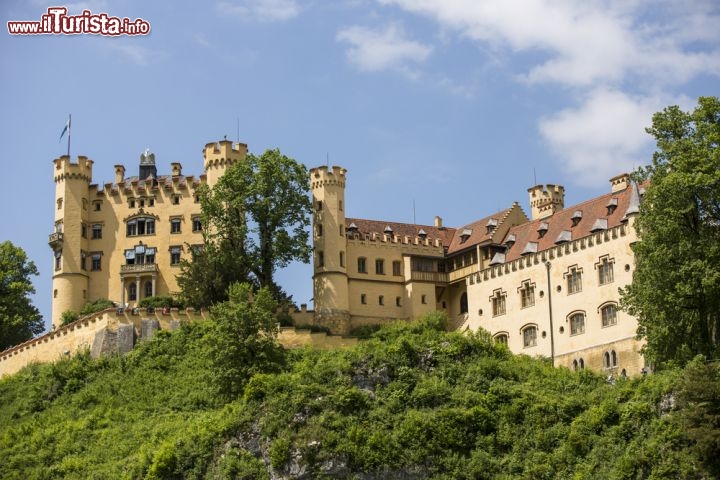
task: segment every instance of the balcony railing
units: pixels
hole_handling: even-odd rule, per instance
[[[479,272],[479,265],[474,264],[455,270],[451,271],[449,274],[449,281],[453,282],[454,281],[464,278],[471,274]]]
[[[139,264],[121,265],[121,275],[128,274],[154,273],[158,271],[158,265],[153,263],[154,264]]]
[[[437,283],[448,283],[448,274],[443,272],[412,271],[411,274],[411,281],[419,281]]]
[[[63,240],[63,233],[59,232],[55,232],[55,233],[50,234],[48,240],[49,245],[54,248],[57,246],[62,244]]]

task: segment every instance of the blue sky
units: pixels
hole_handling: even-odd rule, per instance
[[[85,155],[94,160],[94,183],[112,181],[114,164],[123,163],[131,172],[146,146],[155,152],[160,174],[169,172],[171,162],[180,161],[186,174],[201,174],[203,144],[227,137],[241,140],[256,154],[273,147],[311,167],[331,162],[349,169],[345,208],[348,216],[413,222],[413,200],[417,223],[431,224],[437,214],[450,226],[460,226],[519,201],[527,213],[527,188],[536,183],[557,183],[566,186],[566,206],[608,191],[608,178],[650,161],[654,145],[645,131],[654,112],[674,103],[690,110],[699,96],[720,94],[720,4],[715,0],[345,0],[217,0],[202,2],[120,0],[65,3],[71,15],[89,11],[150,22],[151,32],[146,36],[47,35],[27,36],[0,35],[0,143],[3,155],[2,222],[0,241],[9,240],[25,249],[40,271],[34,301],[49,323],[52,263],[47,237],[53,226],[52,160],[65,153],[66,144],[57,140],[69,112],[73,115],[72,156]],[[312,297],[310,266],[295,265],[278,274],[283,287],[301,304]],[[36,20],[57,2],[3,0],[0,12],[1,21]]]

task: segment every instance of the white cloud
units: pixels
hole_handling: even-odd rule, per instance
[[[528,82],[550,82],[579,86],[591,86],[601,82],[617,83],[632,75],[663,84],[682,83],[701,72],[710,72],[720,76],[720,52],[716,46],[698,52],[696,41],[718,40],[719,36],[720,12],[709,3],[703,3],[702,15],[698,14],[697,2],[683,2],[684,8],[666,2],[659,19],[647,14],[654,14],[657,1],[595,0],[490,0],[481,2],[474,0],[377,0],[381,3],[395,5],[405,10],[432,18],[442,26],[496,50],[538,53],[544,57],[522,74]],[[695,26],[696,34],[687,32],[688,26]]]
[[[376,71],[394,68],[411,75],[414,73],[408,67],[408,63],[420,63],[426,60],[432,51],[431,47],[418,42],[406,39],[402,26],[395,24],[389,24],[383,29],[375,30],[360,26],[352,26],[339,31],[337,35],[337,40],[346,42],[351,45],[346,53],[348,60],[359,69],[363,71]]]
[[[670,104],[688,105],[692,103],[688,98],[669,98],[665,95],[631,96],[617,90],[599,88],[591,92],[579,107],[565,109],[540,121],[539,128],[542,136],[556,154],[567,170],[580,185],[595,186],[617,174],[630,171],[635,167],[650,163],[653,140],[644,130],[651,125],[652,114]]]
[[[240,17],[250,19],[256,19],[264,22],[283,21],[296,17],[300,13],[301,9],[296,0],[241,0],[237,2],[222,1],[217,4],[217,10],[220,14]]]

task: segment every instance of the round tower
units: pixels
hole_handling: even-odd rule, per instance
[[[345,232],[344,198],[346,177],[346,170],[338,166],[329,167],[324,166],[310,169],[310,182],[313,199],[314,285],[314,298],[315,320],[317,324],[329,328],[333,334],[348,334],[350,327],[349,300],[347,270],[347,242]]]
[[[204,163],[207,185],[210,187],[214,186],[219,178],[223,175],[226,169],[235,163],[241,161],[247,155],[247,144],[241,143],[233,143],[227,139],[216,142],[207,143],[203,151]]]
[[[54,160],[54,180],[56,185],[55,206],[54,204],[55,220],[53,231],[49,236],[49,244],[53,251],[52,327],[59,327],[61,314],[69,309],[79,313],[86,301],[88,286],[87,262],[90,262],[88,251],[88,238],[91,228],[87,225],[89,188],[92,178],[92,169],[93,161],[83,156],[78,156],[78,163],[71,163],[70,156],[63,156]]]

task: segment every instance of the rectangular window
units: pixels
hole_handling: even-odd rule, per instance
[[[422,295],[421,296],[421,303],[423,304],[427,304],[427,299],[425,294],[424,294]]]
[[[133,199],[129,199],[129,206],[130,208],[134,208],[135,206],[135,200]]]
[[[100,271],[101,269],[101,254],[93,254],[91,257],[91,271]]]
[[[582,291],[582,272],[575,267],[571,267],[569,273],[566,274],[567,282],[568,294],[572,294],[577,293]]]
[[[401,305],[401,297],[396,297],[396,302],[395,302],[397,307],[400,307]]]
[[[170,264],[173,265],[179,265],[180,263],[181,253],[181,249],[179,246],[175,246],[170,248],[170,253],[171,259]]]
[[[58,252],[55,252],[55,270],[60,270],[61,266],[61,261],[62,255],[60,251],[56,251]]]
[[[317,254],[317,261],[318,267],[324,267],[324,254],[322,251],[318,251]]]
[[[365,304],[367,303],[366,294],[361,294],[360,298],[361,302],[361,304]]]
[[[340,251],[339,254],[340,267],[345,267],[345,256],[344,252]]]
[[[361,257],[359,258],[358,259],[358,273],[367,273],[366,262],[366,258],[362,257]]]
[[[492,304],[493,316],[505,315],[506,311],[506,294],[499,290],[495,292],[492,298]]]
[[[524,347],[529,347],[536,346],[537,342],[537,329],[534,325],[526,328],[523,332],[523,339]]]
[[[101,239],[102,237],[102,225],[96,224],[92,226],[92,239]]]
[[[154,206],[154,198],[150,198],[149,201],[149,205],[150,207]]]
[[[614,282],[613,262],[606,257],[605,256],[597,266],[598,270],[599,282],[600,286]]]
[[[175,219],[171,219],[171,232],[172,234],[176,234],[181,233],[181,219],[177,218],[173,218]]]
[[[82,270],[87,270],[86,265],[86,259],[87,255],[85,251],[81,251],[81,260],[80,265]]]
[[[180,196],[178,195],[174,195],[173,198],[173,204],[175,205],[179,205],[180,201]]]
[[[81,223],[81,237],[83,238],[87,238],[87,226],[85,223]]]
[[[378,301],[379,305],[383,306],[384,304],[384,297],[385,296],[381,295],[378,297]]]
[[[581,334],[585,332],[585,321],[583,313],[579,313],[571,316],[570,321],[571,335],[576,335]]]
[[[202,229],[201,218],[199,217],[193,217],[192,220],[192,231],[195,232],[200,232]]]
[[[323,233],[323,225],[320,223],[316,225],[317,238],[318,237],[322,237]]]
[[[525,308],[529,307],[534,306],[535,302],[534,295],[534,284],[528,283],[530,282],[525,282],[520,290],[521,298],[521,308]]]
[[[383,275],[384,273],[384,260],[382,259],[376,259],[376,274]]]
[[[130,220],[132,221],[127,222],[126,231],[127,236],[133,236],[137,235],[137,222],[134,220]]]
[[[402,263],[399,261],[393,261],[393,275],[396,276],[401,276],[402,274]]]

